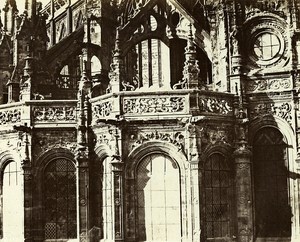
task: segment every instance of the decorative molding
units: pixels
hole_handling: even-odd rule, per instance
[[[74,106],[58,106],[54,107],[46,106],[37,106],[33,108],[33,119],[34,121],[43,122],[50,122],[69,121],[75,121],[76,119],[76,107]]]
[[[21,120],[21,109],[19,108],[12,108],[14,109],[9,109],[1,110],[0,113],[0,125],[10,124],[14,124],[20,122]]]
[[[227,115],[231,115],[233,112],[233,105],[228,100],[220,98],[200,97],[199,100],[199,107],[201,112],[211,113]]]
[[[291,110],[292,112],[292,106],[290,103],[286,102],[282,103],[258,103],[254,105],[251,105],[251,109],[250,114],[252,118],[256,118],[255,117],[264,115],[269,114],[282,118],[288,122],[290,124],[292,124],[292,115]]]
[[[249,81],[247,88],[247,91],[250,92],[269,91],[279,91],[288,90],[292,88],[292,80],[290,79],[273,79],[269,80],[257,80]]]
[[[135,140],[131,147],[132,150],[139,146],[148,141],[161,141],[168,142],[177,146],[180,150],[184,151],[185,139],[183,133],[179,131],[162,132],[155,130],[151,131],[141,131],[135,138],[133,134],[131,138]]]
[[[187,100],[185,96],[168,96],[160,97],[162,96],[159,96],[155,97],[139,97],[133,98],[125,97],[123,100],[123,111],[125,115],[143,114],[168,113],[186,113],[187,109],[187,105],[186,102]]]

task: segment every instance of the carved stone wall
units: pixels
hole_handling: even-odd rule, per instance
[[[76,133],[75,129],[70,129],[68,130],[44,130],[36,131],[33,135],[33,152],[34,164],[35,162],[38,166],[38,160],[35,160],[40,156],[46,152],[51,150],[55,148],[65,148],[69,150],[71,151],[69,152],[75,153],[76,143]]]

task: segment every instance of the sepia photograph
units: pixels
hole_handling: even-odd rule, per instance
[[[300,242],[300,5],[300,0],[0,0],[0,242]]]

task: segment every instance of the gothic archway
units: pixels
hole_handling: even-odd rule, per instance
[[[180,187],[180,171],[178,165],[169,157],[167,155],[155,153],[147,156],[140,161],[136,169],[136,180],[137,202],[136,206],[137,210],[138,236],[138,241],[181,241],[181,210]]]
[[[23,212],[23,192],[21,171],[19,165],[14,161],[10,161],[5,167],[3,173],[2,203],[3,209],[2,213],[3,215],[3,237],[5,241],[9,241],[22,240],[23,238],[23,223],[22,218],[24,217]]]

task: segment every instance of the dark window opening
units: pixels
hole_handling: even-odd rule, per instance
[[[201,236],[204,241],[214,241],[217,239],[223,239],[230,236],[231,232],[231,226],[230,222],[231,214],[231,197],[233,187],[232,186],[230,169],[227,164],[224,156],[217,154],[212,154],[205,163],[202,175],[202,189],[201,218]]]
[[[76,238],[77,233],[76,224],[76,181],[75,166],[71,161],[61,158],[53,161],[47,166],[44,175],[45,187],[44,191],[45,213],[45,239],[71,239]]]
[[[291,237],[291,208],[289,204],[288,175],[287,146],[283,136],[277,129],[268,127],[260,130],[255,137],[253,147],[253,159],[254,181],[255,214],[255,229],[257,237]]]

